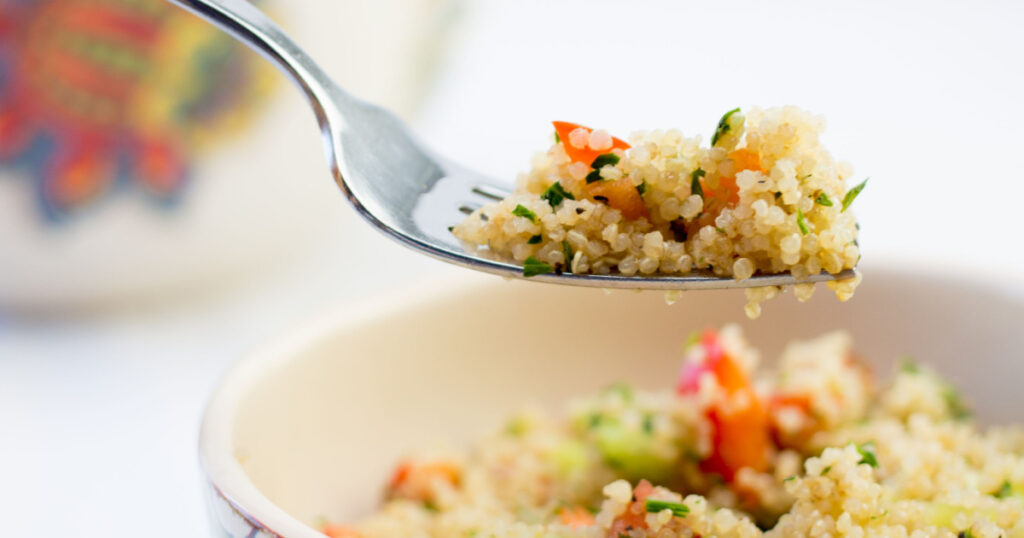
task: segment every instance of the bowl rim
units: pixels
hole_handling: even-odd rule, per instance
[[[281,537],[294,538],[323,538],[322,534],[271,502],[251,481],[235,457],[233,447],[233,420],[241,400],[251,385],[269,369],[294,359],[301,351],[337,331],[374,322],[391,311],[429,304],[437,300],[506,284],[491,276],[460,271],[433,277],[417,283],[347,303],[270,339],[269,343],[244,356],[224,374],[208,401],[202,419],[199,437],[199,461],[205,480],[213,490],[227,501],[233,510],[250,522]],[[964,265],[939,264],[937,259],[916,257],[911,260],[890,257],[859,267],[868,279],[875,274],[902,277],[912,276],[934,281],[971,287],[1013,297],[1024,303],[1024,276],[1014,271],[989,268],[968,268]]]

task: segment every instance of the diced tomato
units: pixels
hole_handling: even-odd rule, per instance
[[[753,387],[751,381],[739,363],[725,351],[716,332],[708,329],[703,335],[701,343],[705,353],[704,370],[712,373],[723,393],[723,399],[708,410],[708,417],[714,427],[711,455],[701,464],[705,471],[719,474],[729,482],[733,480],[737,471],[747,466],[758,472],[766,471],[770,465],[770,452],[772,448],[769,414]],[[694,374],[690,373],[681,379],[677,390],[682,393],[689,393],[696,390],[696,384],[689,381]],[[696,372],[698,379],[701,372]]]
[[[628,505],[625,512],[613,521],[607,535],[610,538],[618,538],[622,536],[628,536],[631,529],[646,529],[646,499],[654,492],[654,488],[652,484],[646,480],[641,480],[634,489],[633,496],[635,500]]]
[[[585,186],[586,194],[589,198],[605,202],[609,206],[619,210],[626,219],[633,220],[643,217],[649,217],[649,213],[639,192],[629,180],[625,179],[609,180],[596,181]]]
[[[562,524],[569,526],[574,529],[591,526],[595,524],[595,519],[593,514],[584,507],[580,506],[563,508],[559,513],[559,519]]]
[[[622,140],[614,137],[612,139],[612,148],[604,150],[594,150],[588,146],[584,148],[577,148],[570,143],[570,133],[579,128],[585,129],[588,133],[593,132],[591,128],[568,122],[554,121],[552,123],[559,138],[567,154],[572,162],[581,162],[590,166],[599,155],[609,153],[613,149],[618,149],[625,150],[630,148],[629,144]]]
[[[448,462],[437,462],[417,464],[404,462],[397,467],[388,486],[388,492],[391,496],[421,500],[428,500],[431,485],[438,480],[454,485],[458,485],[460,480],[460,470],[455,464]]]
[[[341,525],[327,524],[322,529],[322,533],[330,538],[360,538],[360,534],[352,528]]]

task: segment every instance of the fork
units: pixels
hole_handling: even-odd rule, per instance
[[[292,80],[305,94],[320,126],[326,155],[338,186],[360,215],[381,231],[405,245],[435,258],[464,267],[512,278],[523,278],[523,267],[467,253],[448,229],[486,202],[502,200],[510,191],[491,179],[440,156],[418,140],[404,123],[388,110],[355,98],[336,84],[279,26],[246,0],[170,0],[175,4],[194,12],[260,53]],[[823,272],[798,281],[789,273],[759,275],[740,281],[701,270],[682,276],[639,276],[572,274],[545,274],[529,277],[533,281],[591,287],[676,290],[739,288],[774,286],[848,278],[857,275],[854,268],[834,275]]]

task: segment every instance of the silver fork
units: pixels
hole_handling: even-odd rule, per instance
[[[407,246],[438,259],[468,268],[512,278],[524,278],[522,267],[466,253],[448,229],[488,201],[502,200],[510,191],[490,179],[440,156],[421,143],[401,120],[384,108],[357,99],[336,85],[316,63],[269,18],[246,0],[170,0],[201,16],[265,56],[304,92],[320,125],[326,154],[338,186],[360,214],[378,229]],[[856,275],[855,268],[833,275],[822,273],[799,281],[789,274],[759,275],[740,281],[715,276],[709,272],[697,271],[684,276],[636,276],[573,274],[546,274],[529,277],[533,281],[592,287],[679,290],[761,287],[848,278]]]

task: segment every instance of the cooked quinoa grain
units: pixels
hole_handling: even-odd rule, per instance
[[[701,137],[687,138],[675,129],[635,132],[626,143],[603,131],[555,121],[557,135],[548,150],[533,157],[533,168],[518,178],[516,191],[503,201],[484,206],[452,230],[471,251],[523,264],[530,256],[551,266],[553,271],[600,274],[647,275],[680,275],[699,270],[742,280],[758,274],[791,273],[799,279],[824,272],[835,274],[854,267],[860,258],[854,212],[847,210],[866,183],[848,188],[851,166],[834,160],[818,140],[824,128],[824,119],[793,107],[730,111],[718,124],[711,147],[701,145]],[[757,316],[760,302],[778,292],[750,292],[747,314]],[[832,286],[841,300],[849,299],[858,282],[850,280]],[[575,257],[566,262],[562,245],[567,241]],[[800,296],[805,301],[811,295],[805,287]]]
[[[758,353],[746,343],[736,326],[708,332],[691,339],[674,390],[647,392],[618,383],[590,397],[573,400],[560,418],[532,408],[515,416],[463,455],[407,460],[394,473],[381,509],[354,527],[331,526],[329,534],[350,538],[433,537],[776,537],[837,536],[1014,538],[1024,536],[1024,430],[1012,426],[986,430],[971,421],[962,399],[947,382],[924,366],[905,361],[885,388],[879,390],[871,373],[852,359],[850,338],[841,331],[787,347],[774,371],[758,371]]]

